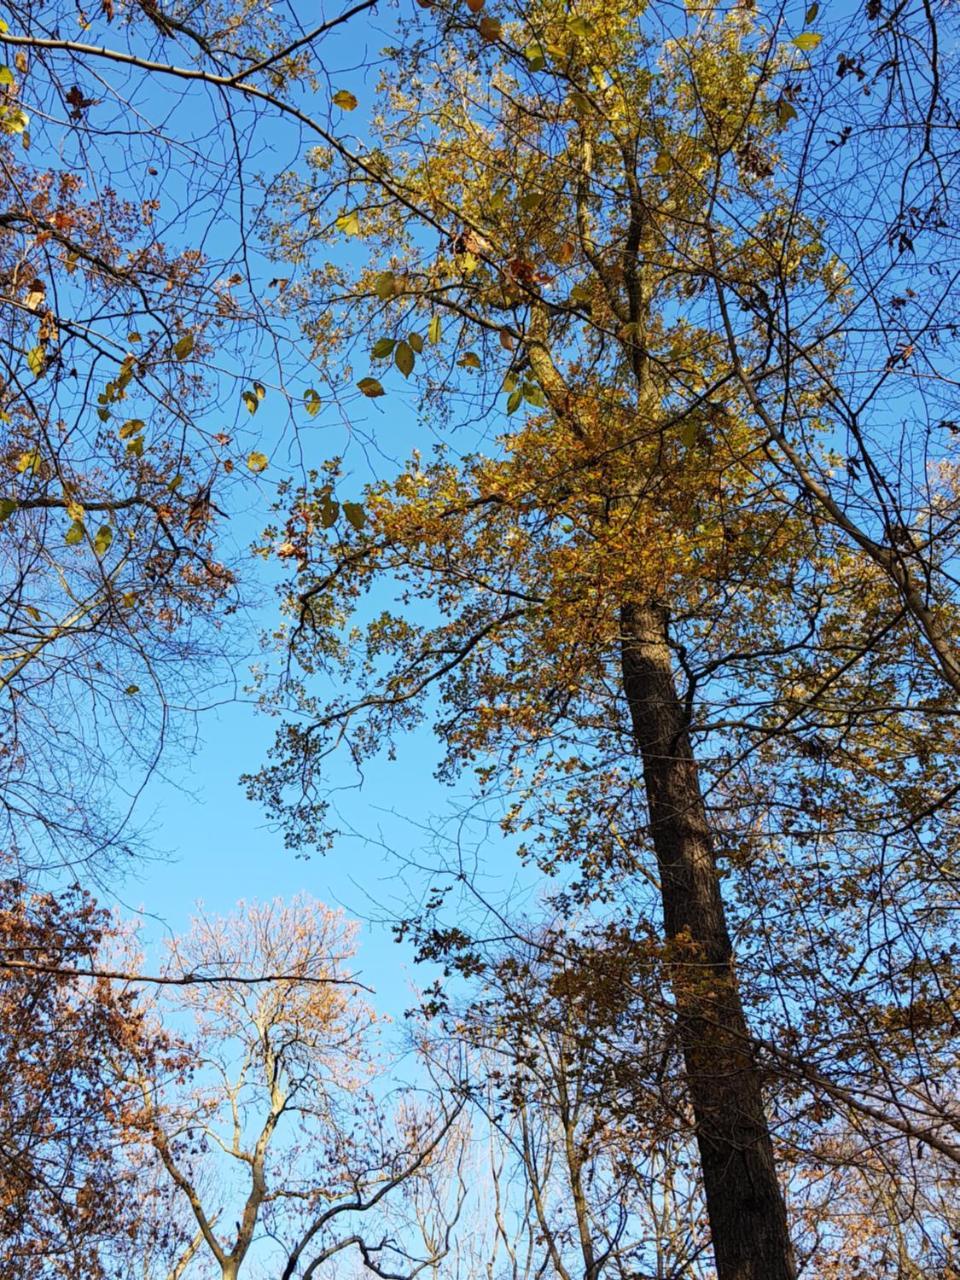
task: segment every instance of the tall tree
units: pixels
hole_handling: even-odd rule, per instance
[[[552,1273],[564,1280],[624,1280],[637,1275],[673,1280],[711,1275],[709,1236],[698,1181],[690,1175],[696,1157],[690,1138],[688,1103],[671,1062],[678,1054],[668,1011],[659,1000],[661,975],[646,965],[647,1000],[636,989],[635,939],[613,929],[596,937],[583,930],[576,938],[566,921],[559,930],[535,930],[527,941],[493,947],[482,983],[466,1007],[455,1007],[444,1021],[446,1032],[475,1056],[473,1104],[482,1110],[490,1136],[487,1229],[476,1233],[487,1242],[491,1270],[500,1276]]]
[[[464,1143],[456,1125],[457,1101],[418,1104],[416,1096],[376,1097],[371,1086],[378,1061],[371,1039],[375,1018],[345,967],[353,953],[353,930],[339,914],[301,897],[293,902],[243,906],[227,919],[197,918],[189,935],[174,942],[167,977],[182,980],[165,988],[160,1013],[172,1029],[187,1016],[193,1025],[180,1039],[179,1070],[152,1055],[124,1058],[128,1087],[139,1096],[123,1117],[128,1141],[140,1152],[150,1152],[159,1177],[179,1205],[182,1236],[174,1253],[174,1275],[208,1274],[211,1267],[226,1280],[247,1275],[263,1258],[283,1280],[314,1277],[333,1259],[354,1251],[367,1269],[381,1275],[413,1275],[436,1264],[446,1253],[464,1190],[455,1170]]]
[[[570,865],[567,900],[624,902],[652,877],[661,899],[664,961],[692,1108],[719,1278],[796,1274],[764,1100],[764,1081],[778,1081],[778,1120],[818,1093],[891,1133],[922,1138],[954,1161],[956,1122],[931,1085],[949,1062],[956,970],[944,926],[956,889],[954,828],[935,819],[949,801],[956,728],[941,650],[911,586],[808,481],[839,467],[821,384],[794,373],[797,354],[843,389],[852,269],[825,246],[822,207],[805,199],[804,172],[788,162],[813,145],[800,114],[806,94],[827,83],[810,65],[824,37],[754,7],[679,15],[547,3],[492,10],[437,6],[442,42],[418,41],[398,55],[374,119],[375,144],[359,164],[319,148],[276,237],[303,270],[288,298],[307,313],[317,361],[333,377],[348,345],[362,334],[374,366],[356,385],[373,406],[390,385],[375,364],[389,359],[404,378],[419,377],[429,412],[442,423],[489,410],[502,389],[509,422],[491,451],[413,460],[367,494],[363,510],[338,506],[336,459],[311,487],[295,491],[266,544],[299,567],[289,643],[306,676],[281,691],[301,697],[307,723],[287,726],[256,786],[298,842],[323,835],[322,761],[343,742],[361,762],[431,711],[444,747],[443,776],[472,771],[487,794],[506,797],[501,825],[551,875]],[[948,565],[955,523],[954,479],[947,463],[926,477],[927,508],[938,513],[935,561]],[[327,263],[311,272],[309,255],[336,235],[359,238],[369,258],[359,274]],[[815,318],[774,352],[764,296]],[[764,400],[790,374],[779,420],[809,423],[802,455]],[[956,635],[957,614],[944,576],[936,606],[936,635]],[[432,953],[461,951],[470,947],[462,927],[437,926]],[[338,693],[318,696],[315,676],[331,671]],[[341,204],[330,201],[331,171],[341,174]]]

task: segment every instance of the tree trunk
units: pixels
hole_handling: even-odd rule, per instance
[[[668,642],[668,612],[661,605],[626,603],[621,610],[623,679],[635,739],[642,758],[652,838],[658,863],[673,994],[702,1167],[705,1195],[719,1280],[795,1280],[796,1267],[764,1109],[758,1070],[752,1056],[749,1032],[738,989],[711,837],[682,705],[676,691]]]

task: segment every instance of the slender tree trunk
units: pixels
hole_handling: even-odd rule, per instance
[[[670,949],[671,980],[690,1096],[694,1111],[708,1213],[719,1280],[794,1280],[797,1272],[762,1099],[759,1073],[751,1053],[749,1032],[738,989],[711,836],[682,704],[676,692],[668,643],[668,613],[660,605],[628,603],[621,610],[623,680],[635,738],[642,759],[653,842],[659,866],[666,935]]]

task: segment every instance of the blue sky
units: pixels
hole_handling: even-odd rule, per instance
[[[266,522],[275,483],[351,445],[335,407],[308,423],[297,398],[312,380],[301,351],[272,352],[269,334],[260,341],[249,331],[212,353],[213,381],[200,429],[230,432],[239,450],[262,449],[271,460],[255,492],[249,478],[220,490],[227,558],[242,567],[249,604],[229,625],[228,641],[239,658],[216,669],[197,701],[220,705],[179,718],[181,744],[168,753],[140,797],[132,819],[148,855],[121,875],[106,872],[96,880],[97,895],[126,915],[141,914],[149,959],[158,960],[163,936],[185,929],[198,900],[210,914],[228,913],[239,899],[262,899],[305,891],[356,916],[382,916],[404,894],[387,847],[411,850],[423,836],[417,826],[450,802],[432,778],[433,750],[428,730],[406,739],[396,761],[369,769],[363,792],[345,790],[339,803],[348,829],[332,854],[303,860],[284,848],[282,836],[268,826],[258,805],[246,799],[239,775],[261,767],[276,726],[243,693],[251,663],[261,654],[260,632],[276,626],[278,615],[264,563],[250,556],[249,547]],[[119,140],[120,153],[105,155],[105,179],[127,198],[157,197],[156,235],[172,246],[199,248],[213,260],[235,258],[240,191],[235,182],[220,205],[213,181],[231,159],[231,134],[223,127],[220,99],[203,87],[92,61],[90,75],[98,81],[97,121],[127,103],[132,116],[162,124],[173,146],[147,128]],[[379,49],[390,42],[394,11],[354,20],[322,45],[320,52],[327,72],[307,106],[325,120],[333,91],[348,86],[361,102],[352,116],[332,110],[343,133],[362,131]],[[236,98],[237,145],[246,158],[243,198],[253,207],[260,196],[255,174],[270,178],[301,156],[310,139]],[[357,472],[348,482],[357,487],[390,463],[376,446],[368,455],[364,441],[384,440],[392,456],[404,455],[421,434],[410,393],[391,395],[388,413],[366,402],[348,455]],[[395,1014],[411,1003],[412,983],[421,980],[384,926],[364,925],[359,965],[382,1010]],[[269,278],[282,270],[254,251],[250,256],[252,294],[267,296]],[[253,420],[240,403],[241,378],[263,380],[268,396]],[[87,38],[116,47],[138,35],[105,25],[99,13]],[[61,163],[83,166],[69,151],[76,141],[67,130]],[[319,20],[314,6],[294,6],[307,26]],[[141,782],[130,759],[125,782],[131,793]],[[335,781],[353,789],[354,778],[337,763]]]

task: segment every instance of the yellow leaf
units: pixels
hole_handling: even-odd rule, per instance
[[[20,474],[30,471],[35,474],[39,471],[42,464],[42,458],[39,452],[35,449],[20,454],[16,464],[16,469]]]
[[[266,455],[260,452],[252,452],[247,455],[246,464],[249,470],[254,473],[259,473],[265,470],[270,463]]]
[[[337,218],[335,224],[337,228],[347,235],[358,235],[360,232],[360,223],[358,211],[352,211],[341,215]]]
[[[23,134],[29,123],[29,115],[20,108],[14,108],[0,115],[0,131],[10,134]]]
[[[333,94],[332,100],[335,105],[346,111],[352,111],[357,107],[358,101],[355,95],[351,92],[347,90],[340,90]]]

